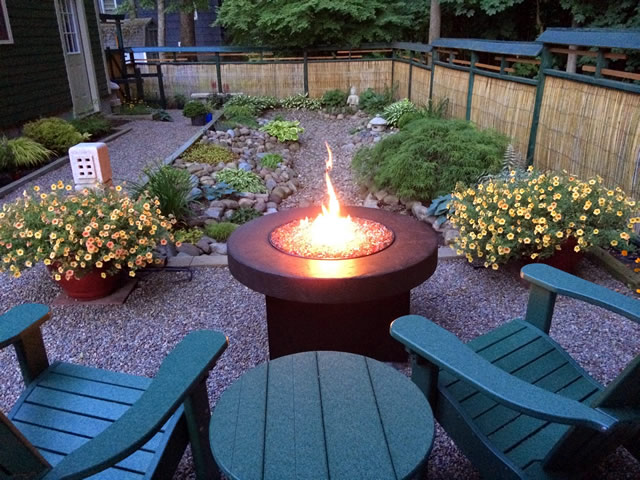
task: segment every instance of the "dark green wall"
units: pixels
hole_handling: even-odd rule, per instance
[[[98,24],[96,13],[94,0],[84,0],[84,4],[91,46],[93,61],[95,69],[97,82],[98,86],[99,96],[103,97],[109,94],[104,64],[102,48],[100,40]]]
[[[56,15],[53,1],[31,0],[7,0],[7,6],[14,44],[0,44],[0,128],[16,125],[40,116],[55,114],[73,109]]]

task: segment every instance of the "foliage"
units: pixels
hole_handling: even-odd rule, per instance
[[[448,97],[434,103],[430,98],[426,106],[421,107],[414,111],[410,111],[401,115],[397,122],[397,128],[403,128],[413,121],[424,118],[445,118],[449,103]]]
[[[268,2],[262,2],[258,0],[225,0],[219,9],[216,25],[221,25],[234,43],[242,45],[260,45],[286,47],[304,47],[314,45],[359,45],[365,42],[385,42],[402,39],[407,32],[416,28],[416,20],[425,16],[424,9],[416,9],[415,3],[408,0],[368,0],[275,0]]]
[[[41,261],[55,268],[52,273],[56,279],[80,277],[95,267],[104,269],[103,276],[114,274],[122,270],[128,270],[130,276],[135,276],[135,271],[153,262],[153,251],[157,244],[166,244],[170,236],[171,222],[157,212],[158,201],[142,196],[135,200],[122,192],[120,187],[105,190],[74,192],[71,185],[64,185],[61,181],[52,185],[50,193],[39,193],[40,187],[34,187],[36,197],[26,194],[14,202],[4,205],[0,214],[0,271],[9,271],[17,278],[25,268],[29,268]]]
[[[239,169],[233,169],[227,168],[218,172],[216,178],[218,182],[223,182],[234,189],[238,192],[262,193],[266,193],[266,188],[260,176],[252,172]]]
[[[126,102],[122,105],[120,110],[119,115],[147,115],[152,113],[152,109],[142,100],[139,100],[134,102]]]
[[[229,149],[219,145],[200,143],[189,148],[181,158],[186,162],[204,163],[212,165],[216,165],[221,162],[228,163],[234,159],[234,154]]]
[[[329,90],[324,93],[321,102],[324,107],[334,108],[341,107],[345,106],[348,96],[348,93],[342,90],[338,89]]]
[[[37,142],[27,137],[19,137],[7,141],[7,145],[11,151],[12,169],[19,169],[32,168],[46,163],[53,154],[53,152]]]
[[[186,103],[183,109],[183,116],[188,118],[192,118],[208,114],[208,110],[202,102],[193,100]]]
[[[210,224],[205,227],[205,231],[206,235],[215,240],[219,242],[226,242],[233,232],[240,226],[234,223],[226,222],[221,222],[219,223],[214,223]]]
[[[261,166],[268,169],[275,170],[283,160],[282,156],[278,154],[270,153],[266,153],[260,161]]]
[[[515,70],[511,74],[515,76],[527,78],[536,78],[539,72],[539,65],[527,63],[517,62],[512,64],[512,68]]]
[[[234,126],[240,125],[244,125],[251,128],[258,128],[258,123],[255,118],[258,112],[257,107],[252,104],[235,104],[227,102],[223,108],[223,114],[225,119],[227,119],[230,124]]]
[[[267,110],[278,108],[280,102],[275,96],[260,96],[238,95],[234,95],[225,103],[224,107],[233,106],[246,106],[253,107],[253,111],[252,115],[257,115]]]
[[[461,231],[455,245],[471,261],[479,259],[494,269],[514,258],[545,258],[562,249],[562,245],[572,241],[576,252],[583,251],[592,246],[609,246],[628,245],[634,224],[640,222],[640,218],[630,218],[636,202],[628,198],[620,188],[608,189],[603,185],[600,177],[586,181],[582,181],[565,172],[551,172],[547,174],[533,171],[532,166],[525,178],[518,178],[514,175],[506,180],[489,181],[474,188],[458,187],[454,193],[453,210],[450,220]]]
[[[276,137],[279,142],[294,141],[298,141],[300,134],[304,132],[304,128],[300,127],[300,121],[292,121],[272,120],[259,129],[264,132],[265,132],[274,137]]]
[[[303,109],[312,111],[321,109],[321,102],[319,99],[309,98],[307,94],[297,94],[285,98],[281,100],[281,106],[288,109],[301,110]]]
[[[132,183],[130,189],[134,198],[139,198],[145,196],[159,199],[159,208],[163,215],[174,218],[178,220],[182,220],[186,218],[190,212],[189,204],[191,192],[194,186],[191,176],[187,170],[175,168],[168,165],[163,165],[155,168],[149,167],[144,170],[144,174],[148,177],[147,183]]]
[[[8,170],[13,166],[14,162],[14,155],[12,150],[8,143],[8,139],[4,136],[0,136],[0,171]]]
[[[516,151],[512,144],[509,144],[506,148],[502,163],[502,169],[497,173],[493,174],[485,171],[478,179],[476,183],[485,183],[491,180],[506,180],[515,175],[518,179],[524,176],[528,176],[528,174],[525,160],[520,152]]]
[[[30,122],[24,125],[23,130],[24,135],[30,138],[59,155],[65,155],[69,148],[90,138],[87,134],[82,134],[75,129],[70,123],[60,118],[54,117],[49,117]]]
[[[104,136],[110,133],[113,129],[111,121],[102,115],[103,114],[96,114],[80,118],[73,119],[70,123],[74,126],[77,131],[83,134],[88,134],[92,140],[93,139]]]
[[[406,114],[407,114],[419,111],[417,108],[412,102],[405,98],[399,101],[393,103],[387,106],[383,111],[382,115],[387,121],[389,125],[394,127],[398,126],[398,122],[401,117]]]
[[[158,109],[153,112],[152,116],[152,120],[156,121],[169,122],[173,122],[173,119],[170,114],[166,110],[162,109]]]
[[[256,210],[252,208],[248,207],[241,207],[234,211],[230,219],[232,223],[240,225],[248,222],[262,216],[262,214]]]
[[[174,239],[177,244],[186,243],[196,244],[203,236],[205,234],[202,230],[196,228],[192,229],[180,229],[173,232]]]
[[[360,180],[372,180],[377,188],[390,190],[398,196],[425,201],[432,199],[437,196],[452,192],[458,182],[470,184],[484,171],[497,172],[508,141],[504,136],[492,130],[478,130],[473,124],[460,120],[449,120],[426,118],[413,121],[396,134],[386,137],[373,147],[361,149],[355,154],[352,165]]]
[[[427,215],[436,217],[436,221],[432,224],[437,228],[446,222],[450,213],[450,208],[452,201],[452,194],[448,194],[437,197],[433,200],[431,204],[427,209],[426,213]]]
[[[175,94],[173,98],[173,104],[174,108],[179,109],[183,109],[187,101],[186,96],[182,94]]]
[[[385,107],[393,103],[393,89],[389,88],[386,88],[383,93],[376,93],[373,89],[369,88],[359,96],[359,108],[369,114],[373,115],[382,112]]]
[[[204,186],[202,189],[204,198],[210,201],[217,200],[230,195],[236,193],[235,189],[224,182],[218,182],[213,186]]]

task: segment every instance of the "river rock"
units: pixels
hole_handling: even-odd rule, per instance
[[[446,229],[443,234],[444,242],[446,245],[450,245],[454,243],[456,239],[460,236],[459,231],[453,228]]]
[[[178,252],[179,253],[183,253],[190,256],[198,256],[201,254],[201,250],[196,246],[190,243],[182,243],[181,245],[176,248]]]
[[[266,185],[267,190],[270,192],[277,186],[277,182],[272,178],[268,178],[265,183]]]
[[[428,218],[427,208],[419,202],[417,202],[412,206],[411,210],[413,214],[418,220],[422,221],[426,221],[427,216]]]
[[[364,207],[371,208],[378,208],[378,203],[377,199],[372,195],[374,194],[369,193],[365,199],[364,202]]]
[[[256,202],[256,200],[249,198],[240,198],[238,202],[239,207],[244,208],[249,208],[253,206]]]
[[[215,242],[210,245],[211,251],[213,253],[220,255],[227,255],[227,244],[225,243]]]
[[[206,216],[215,220],[220,220],[222,217],[223,212],[223,208],[216,207],[212,207],[207,209],[204,212]]]
[[[211,250],[210,246],[208,241],[207,241],[203,238],[201,238],[196,244],[195,246],[199,248],[204,254],[209,254]]]
[[[265,212],[267,208],[266,205],[266,203],[262,200],[256,200],[256,202],[254,206],[253,204],[253,208],[257,211],[261,213]]]
[[[231,199],[222,199],[221,202],[224,206],[225,208],[230,209],[237,209],[239,205],[239,202],[235,200]]]
[[[382,200],[385,205],[394,206],[398,205],[399,203],[399,199],[394,195],[390,194],[385,196]]]

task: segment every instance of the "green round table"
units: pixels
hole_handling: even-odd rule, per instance
[[[347,353],[322,351],[299,353],[278,358],[249,370],[221,395],[211,418],[210,439],[213,456],[221,470],[228,478],[240,480],[323,480],[385,480],[410,478],[424,466],[433,443],[434,425],[432,412],[424,395],[407,377],[390,366],[364,356]]]

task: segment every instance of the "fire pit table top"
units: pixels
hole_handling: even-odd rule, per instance
[[[357,258],[321,260],[298,257],[282,252],[271,245],[269,235],[277,227],[298,219],[315,217],[321,211],[315,207],[290,209],[256,219],[238,228],[228,240],[229,268],[234,277],[249,288],[269,296],[291,301],[314,303],[329,303],[333,304],[363,302],[393,296],[407,291],[419,285],[432,275],[437,266],[437,236],[430,226],[411,217],[377,209],[351,206],[343,209],[349,215],[379,222],[393,231],[395,238],[390,246],[374,254]]]

